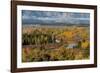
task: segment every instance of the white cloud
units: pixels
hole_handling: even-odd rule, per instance
[[[23,14],[22,19],[30,19],[30,17],[26,15],[24,15]]]

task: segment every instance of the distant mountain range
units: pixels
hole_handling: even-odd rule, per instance
[[[71,26],[69,25],[78,25],[85,26],[89,26],[90,20],[90,14],[88,13],[84,13],[70,12],[64,12],[50,11],[36,11],[26,10],[22,10],[22,24],[25,25],[25,24],[28,25],[32,24],[33,25],[37,24],[38,26],[38,24],[41,25],[52,25],[56,26],[55,25],[60,26],[64,25],[63,26],[67,25]]]
[[[80,26],[89,26],[88,22],[89,24],[89,21],[87,20],[74,21],[70,22],[72,21],[65,22],[67,23],[63,22],[58,22],[52,21],[48,21],[44,22],[46,21],[36,20],[23,20],[22,23],[24,25],[49,25],[53,26],[51,25],[56,26],[73,26],[71,25]]]

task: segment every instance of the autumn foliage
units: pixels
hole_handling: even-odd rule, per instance
[[[59,28],[51,27],[53,28],[49,27],[30,27],[24,28],[23,26],[22,42],[22,61],[25,62],[31,62],[35,61],[33,62],[40,61],[53,61],[70,60],[74,60],[89,59],[90,42],[88,41],[90,41],[89,36],[90,38],[89,31],[89,27],[85,27],[71,26],[68,26]]]

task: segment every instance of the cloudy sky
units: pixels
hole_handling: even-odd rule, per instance
[[[89,24],[90,20],[90,14],[88,13],[82,13],[68,12],[63,12],[49,11],[35,11],[31,10],[33,11],[29,10],[22,10],[22,23],[25,24]]]

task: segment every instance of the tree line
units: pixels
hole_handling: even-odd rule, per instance
[[[22,45],[35,45],[42,44],[51,43],[55,43],[55,38],[56,40],[55,35],[54,36],[52,31],[52,33],[47,32],[49,33],[44,33],[37,31],[32,32],[31,34],[23,33],[22,36]]]

